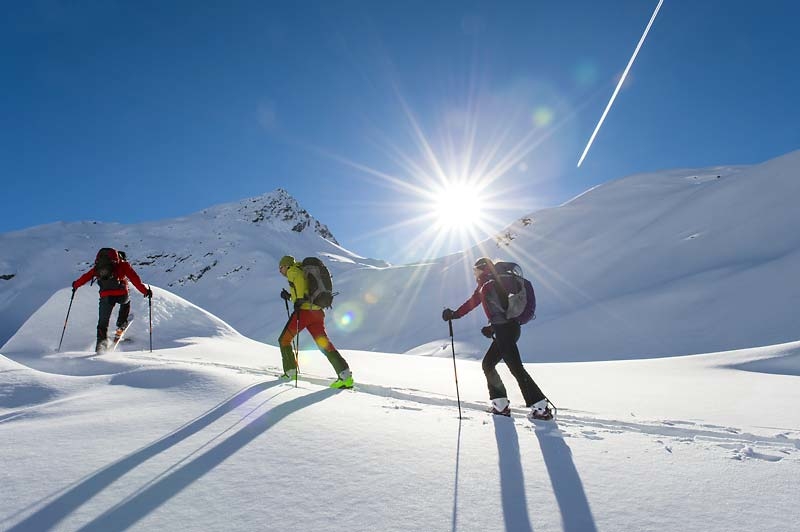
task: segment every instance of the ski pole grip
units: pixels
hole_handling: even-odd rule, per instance
[[[453,329],[452,320],[448,320],[449,332],[450,336],[453,337]]]

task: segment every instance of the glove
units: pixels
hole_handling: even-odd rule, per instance
[[[493,337],[494,332],[492,326],[489,325],[481,328],[481,333],[487,338],[492,339]]]
[[[151,288],[148,287],[145,294],[144,293],[144,297],[148,298],[152,298],[153,294]]]
[[[306,300],[300,299],[299,299],[294,302],[294,310],[301,310],[301,307],[305,301]]]
[[[73,294],[77,291],[78,287],[76,283],[77,282],[73,282],[71,286],[72,286],[72,292]]]
[[[286,289],[282,289],[280,296],[283,300],[289,301],[291,299],[291,295]]]
[[[447,308],[443,310],[442,315],[442,319],[445,321],[449,321],[454,319],[458,319],[458,318],[455,314],[455,312],[451,309]]]

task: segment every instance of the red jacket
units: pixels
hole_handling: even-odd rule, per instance
[[[491,323],[504,323],[508,321],[504,311],[494,288],[494,281],[489,274],[484,272],[477,280],[477,287],[470,298],[454,311],[454,318],[461,318],[480,304],[482,304],[484,312]]]
[[[115,269],[115,275],[122,285],[122,287],[117,289],[105,290],[101,289],[99,293],[100,297],[113,296],[123,296],[128,294],[128,278],[143,295],[147,295],[147,289],[140,280],[140,278],[128,262],[119,262]],[[72,285],[74,289],[76,289],[88,282],[95,276],[95,270],[93,266],[92,268],[77,279]]]

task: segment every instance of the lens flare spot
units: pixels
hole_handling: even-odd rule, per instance
[[[378,295],[371,291],[365,293],[363,298],[364,302],[370,305],[372,305],[376,304],[379,300],[379,299]]]
[[[356,330],[363,324],[364,312],[361,307],[356,303],[348,302],[337,306],[334,310],[333,315],[333,321],[337,329],[344,332],[351,332]]]
[[[578,85],[584,87],[593,85],[596,81],[598,77],[597,73],[597,69],[595,65],[587,61],[585,61],[576,66],[573,73],[573,77]]]
[[[533,124],[537,127],[545,127],[549,125],[553,122],[553,112],[550,108],[546,107],[539,107],[534,110],[532,117]]]
[[[326,351],[328,350],[331,344],[330,343],[328,339],[322,336],[318,337],[315,337],[315,341],[317,345],[321,350]]]

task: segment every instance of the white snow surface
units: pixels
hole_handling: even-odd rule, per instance
[[[150,530],[263,531],[776,531],[799,530],[800,446],[800,351],[796,312],[800,299],[800,208],[800,151],[755,166],[676,170],[627,177],[592,189],[561,206],[527,215],[492,239],[462,253],[399,267],[347,251],[283,190],[180,218],[143,224],[58,223],[0,235],[0,530],[12,532]],[[440,318],[442,307],[456,307],[472,293],[471,263],[481,255],[518,261],[537,288],[538,318],[523,328],[520,347],[529,372],[559,409],[556,422],[529,422],[518,387],[504,366],[499,367],[514,408],[512,418],[490,416],[480,359],[488,344],[478,331],[485,321],[480,309],[455,322],[453,338]],[[303,332],[298,383],[282,383],[277,338],[286,320],[277,261],[285,253],[320,256],[331,266],[338,295],[327,319],[327,330],[355,373],[356,390],[331,391],[332,368]],[[71,298],[70,286],[103,245],[123,249],[154,294],[152,305],[132,289],[133,321],[116,353],[93,353],[98,288],[84,286]]]
[[[0,437],[3,464],[0,470],[0,531],[202,530],[207,531],[598,531],[796,531],[800,516],[796,502],[800,464],[800,342],[736,351],[659,359],[526,365],[537,381],[559,407],[556,422],[528,422],[518,389],[505,368],[500,368],[515,408],[511,419],[486,414],[486,389],[479,361],[456,360],[462,417],[459,413],[450,342],[437,346],[446,356],[438,357],[342,350],[358,381],[354,391],[334,391],[327,387],[334,373],[320,352],[301,351],[302,379],[296,384],[278,381],[280,358],[277,348],[243,337],[219,319],[163,289],[153,289],[153,352],[149,352],[149,309],[141,297],[133,296],[135,318],[118,352],[96,356],[90,351],[96,313],[94,294],[77,292],[60,353],[50,331],[61,330],[71,290],[57,291],[0,350]],[[456,335],[465,326],[456,321]]]

